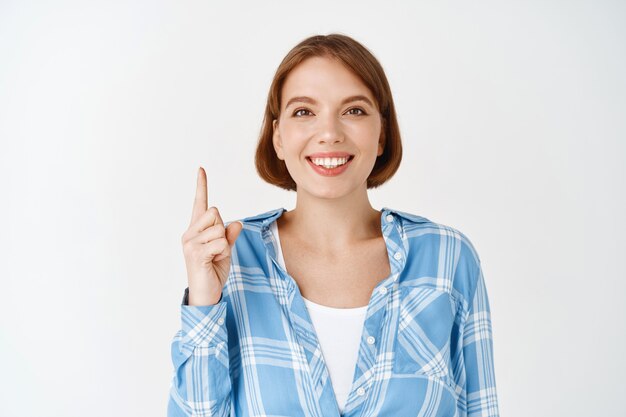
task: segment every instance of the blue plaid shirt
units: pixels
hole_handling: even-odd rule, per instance
[[[184,298],[181,307],[181,328],[174,337],[171,347],[174,374],[169,395],[168,416],[191,416],[354,417],[358,416],[425,417],[499,416],[492,353],[492,333],[489,304],[478,255],[468,238],[456,229],[433,222],[423,217],[387,208],[381,210],[382,232],[388,252],[391,274],[376,285],[368,305],[351,389],[344,410],[340,413],[319,343],[298,286],[277,261],[277,248],[270,226],[286,209],[278,209],[243,219],[244,227],[233,248],[230,273],[219,302],[211,306],[189,306]]]

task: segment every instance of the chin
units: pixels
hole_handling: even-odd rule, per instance
[[[356,187],[351,184],[338,184],[334,186],[326,184],[324,185],[313,185],[306,188],[307,193],[317,198],[324,199],[334,199],[341,198],[356,192],[358,187]],[[298,189],[302,189],[300,186]]]

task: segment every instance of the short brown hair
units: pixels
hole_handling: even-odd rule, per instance
[[[317,35],[306,38],[289,51],[277,69],[269,91],[262,125],[255,156],[255,163],[258,174],[267,182],[288,190],[296,190],[296,184],[289,173],[284,161],[277,157],[272,141],[273,131],[273,120],[280,117],[280,101],[283,84],[288,75],[298,64],[311,57],[331,57],[337,59],[362,80],[372,93],[375,99],[382,118],[381,136],[383,141],[383,153],[377,157],[375,164],[367,180],[367,189],[380,186],[393,176],[399,167],[402,157],[401,138],[391,91],[384,71],[378,61],[367,48],[349,36],[334,33],[327,35]]]

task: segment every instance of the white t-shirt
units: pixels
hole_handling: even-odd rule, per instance
[[[351,389],[366,312],[368,306],[353,308],[334,308],[318,304],[303,298],[317,335],[322,353],[328,369],[340,412],[342,412]],[[277,259],[280,265],[286,270],[276,220],[271,225],[271,230],[277,243]]]

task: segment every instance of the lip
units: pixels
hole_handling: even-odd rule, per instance
[[[345,171],[349,166],[354,158],[351,158],[344,164],[335,168],[326,168],[322,166],[319,166],[313,163],[309,156],[305,158],[309,164],[315,172],[323,176],[330,177],[339,175]],[[349,154],[344,154],[338,157],[345,156],[349,156]],[[319,158],[320,156],[314,156]],[[321,155],[319,154],[313,154],[316,155]]]

